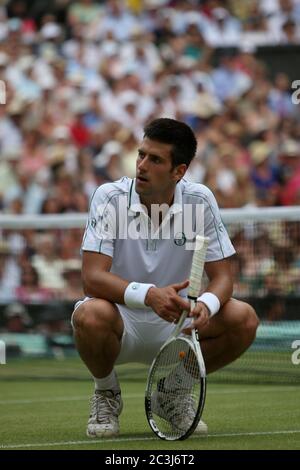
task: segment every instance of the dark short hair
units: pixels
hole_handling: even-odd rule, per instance
[[[147,124],[144,129],[144,137],[157,141],[161,143],[170,144],[173,146],[171,153],[172,161],[172,166],[173,168],[181,164],[186,164],[188,167],[196,153],[197,145],[197,141],[193,131],[186,123],[168,118],[158,118]]]

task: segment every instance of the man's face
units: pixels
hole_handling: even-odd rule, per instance
[[[179,165],[172,169],[172,162],[171,155],[172,145],[158,142],[145,137],[138,150],[138,156],[136,166],[136,192],[141,196],[155,196],[167,194],[175,187],[176,183],[183,175],[186,169],[186,164]]]

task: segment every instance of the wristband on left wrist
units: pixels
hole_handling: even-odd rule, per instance
[[[201,296],[197,298],[197,302],[201,302],[205,304],[208,309],[210,313],[210,317],[211,317],[218,313],[219,310],[221,305],[219,300],[217,296],[214,294],[210,292],[204,292]]]

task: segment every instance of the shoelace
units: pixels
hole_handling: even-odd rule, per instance
[[[104,424],[109,423],[110,419],[110,415],[112,414],[117,417],[118,415],[119,402],[115,396],[109,397],[103,394],[95,394],[91,399],[91,412],[92,416],[95,416],[97,420],[100,424]]]
[[[178,396],[173,399],[174,400],[166,401],[161,400],[160,405],[167,417],[170,422],[175,424],[179,421],[187,419],[193,421],[195,414],[193,398],[190,396]]]

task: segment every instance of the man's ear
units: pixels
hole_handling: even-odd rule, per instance
[[[174,180],[177,182],[181,180],[186,172],[187,170],[187,165],[185,164],[181,164],[177,166],[176,166],[173,171]]]

